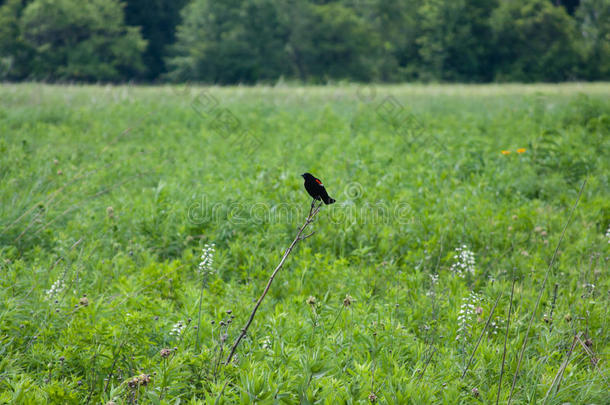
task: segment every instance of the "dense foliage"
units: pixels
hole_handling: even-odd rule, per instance
[[[127,0],[121,4],[118,0],[8,0],[0,3],[0,79],[13,80],[34,79],[96,81],[196,81],[216,84],[275,82],[285,80],[319,83],[341,80],[365,82],[440,81],[451,82],[609,80],[610,74],[610,0],[242,0]]]
[[[608,321],[610,214],[610,87],[606,84],[454,86],[201,87],[57,86],[30,84],[0,86],[0,403],[33,404],[188,403],[192,404],[311,403],[471,404],[494,403],[500,388],[500,403],[506,403],[529,321],[533,320],[512,403],[607,404],[610,344]],[[335,204],[323,207],[311,229],[316,232],[297,246],[278,275],[230,366],[221,364],[275,265],[303,222],[310,203],[299,175],[307,170],[322,178]],[[565,234],[545,285],[543,280],[565,226]],[[482,340],[463,379],[462,374],[480,336]],[[507,342],[503,380],[499,385],[506,332]],[[508,317],[513,279],[515,284],[510,323]],[[583,180],[588,181],[571,218]]]
[[[0,23],[4,22],[6,27],[0,36],[0,47],[15,50],[6,56],[3,48],[2,63],[6,70],[6,75],[10,78],[13,73],[12,65],[17,62],[16,73],[25,73],[27,78],[42,80],[118,80],[132,75],[143,68],[141,61],[141,52],[146,48],[146,42],[140,37],[139,28],[125,26],[122,6],[118,0],[91,0],[84,2],[77,0],[35,0],[26,5],[20,0],[10,0],[0,11]]]
[[[145,67],[135,78],[139,80],[151,80],[155,79],[165,72],[165,67],[164,60],[166,46],[174,42],[175,32],[175,28],[180,19],[180,10],[189,0],[130,0],[125,2],[125,20],[128,25],[141,27],[142,36],[148,41],[148,45],[142,56],[143,62]]]

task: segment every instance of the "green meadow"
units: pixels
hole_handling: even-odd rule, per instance
[[[610,83],[554,85],[433,85],[300,87],[292,84],[268,87],[1,85],[0,90],[0,404],[109,404],[458,404],[507,403],[522,404],[608,404],[610,341],[608,326],[610,219]],[[322,207],[305,232],[313,235],[298,242],[278,273],[229,365],[224,362],[272,273],[308,215],[311,201],[299,176],[307,171],[322,179],[335,204]]]

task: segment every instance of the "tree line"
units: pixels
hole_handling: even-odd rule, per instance
[[[103,82],[194,81],[221,84],[275,83],[279,80],[297,80],[306,83],[325,83],[329,81],[394,82],[411,81],[470,82],[610,80],[610,0],[221,0],[0,0],[0,80],[18,81],[25,80]]]

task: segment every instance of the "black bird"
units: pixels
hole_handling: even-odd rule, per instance
[[[328,194],[323,184],[320,180],[309,173],[305,173],[301,175],[305,179],[304,186],[306,190],[314,200],[320,200],[327,204],[331,204],[335,202],[335,199],[331,198]]]

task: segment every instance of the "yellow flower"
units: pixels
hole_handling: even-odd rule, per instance
[[[525,153],[526,151],[526,149],[524,148],[519,148],[518,150],[517,148],[517,153],[522,154],[520,153]]]
[[[507,155],[511,153],[511,152],[507,150],[502,150],[501,152],[503,155]]]

